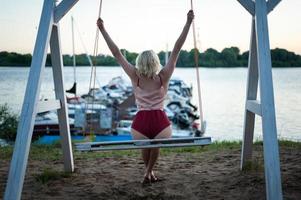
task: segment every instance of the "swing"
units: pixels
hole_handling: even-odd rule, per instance
[[[69,126],[67,105],[65,93],[63,74],[63,62],[61,50],[59,27],[59,23],[63,16],[80,0],[63,0],[59,2],[44,0],[43,8],[33,53],[29,75],[16,137],[13,154],[11,162],[4,196],[4,200],[21,199],[22,191],[32,137],[32,132],[36,114],[43,111],[52,110],[57,110],[59,119],[62,148],[62,154],[65,172],[74,172],[74,161]],[[272,74],[272,70],[270,50],[268,24],[268,14],[271,13],[281,0],[237,0],[246,10],[252,17],[247,83],[244,114],[245,118],[243,128],[243,138],[240,165],[240,170],[243,170],[252,160],[252,145],[254,133],[255,114],[262,118],[262,125],[265,178],[266,186],[266,198],[270,200],[282,200],[281,172],[280,172],[279,149],[277,139],[277,132]],[[56,98],[47,102],[39,102],[40,87],[46,60],[48,46],[50,43],[50,48],[55,89]],[[257,101],[257,87],[260,94],[260,101]]]
[[[186,138],[182,138],[160,139],[155,139],[133,140],[122,141],[104,142],[96,142],[80,143],[76,143],[76,149],[80,151],[98,151],[119,150],[141,149],[158,148],[183,147],[196,146],[207,145],[211,144],[211,137],[184,137]]]
[[[76,143],[75,146],[78,151],[95,151],[118,150],[138,149],[155,148],[166,148],[177,147],[200,146],[207,145],[211,144],[211,137],[184,137],[182,138],[156,139],[131,140],[124,141],[110,142],[92,142]],[[200,131],[202,135],[205,133],[206,127],[206,123],[203,119],[203,115],[201,98],[201,94],[199,74],[199,61],[198,56],[199,54],[197,46],[196,37],[195,24],[193,20],[192,25],[193,30],[194,52],[194,59],[197,77],[198,95],[199,103],[198,101],[199,106],[200,126]],[[89,89],[90,91],[92,83],[92,78],[95,88],[96,70],[95,63],[92,65]],[[96,56],[98,51],[98,46],[99,32],[97,27],[94,48],[94,56]],[[102,0],[100,2],[98,15],[99,19],[101,16]],[[190,1],[191,6],[191,10],[193,10],[193,0]],[[92,125],[89,128],[91,135],[92,133]],[[93,108],[94,101],[92,101],[92,110]],[[94,89],[92,95],[94,100]]]

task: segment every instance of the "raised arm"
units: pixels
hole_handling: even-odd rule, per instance
[[[117,46],[113,41],[105,29],[104,25],[103,20],[99,18],[97,21],[97,25],[105,40],[109,48],[113,55],[124,70],[131,79],[133,79],[135,76],[135,69],[126,59],[122,54]]]
[[[191,23],[194,18],[194,15],[193,10],[190,10],[187,14],[187,20],[181,34],[177,40],[172,51],[169,59],[167,63],[160,73],[162,77],[166,80],[169,80],[175,68],[179,53],[185,41],[190,28]]]

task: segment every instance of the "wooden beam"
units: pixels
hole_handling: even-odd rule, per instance
[[[256,0],[256,9],[255,18],[257,41],[258,64],[259,70],[260,89],[262,116],[263,143],[264,155],[265,176],[266,184],[266,194],[268,200],[282,200],[282,191],[280,171],[279,154],[275,113],[274,94],[273,90],[272,69],[270,47],[269,41],[267,13],[267,5],[266,0]]]
[[[50,41],[51,58],[55,91],[56,98],[60,100],[61,104],[61,108],[57,110],[60,131],[61,141],[63,152],[64,166],[65,172],[74,172],[74,165],[72,149],[70,130],[68,116],[68,109],[65,92],[64,86],[63,71],[63,60],[61,51],[59,27],[58,25],[53,25]]]
[[[256,100],[247,100],[246,104],[246,108],[247,110],[260,116],[262,116],[262,111],[260,102]]]
[[[191,137],[189,138],[179,138],[163,139],[141,140],[130,140],[126,141],[108,142],[80,143],[76,144],[76,146],[77,150],[82,151],[97,151],[118,150],[140,149],[155,148],[181,147],[196,146],[208,145],[211,144],[211,137]]]
[[[269,0],[267,3],[267,13],[269,13],[279,4],[281,0]]]
[[[49,100],[45,101],[39,101],[37,105],[37,113],[47,112],[47,111],[60,109],[61,108],[61,104],[60,100]]]
[[[239,3],[253,16],[255,15],[255,3],[251,0],[238,0]]]
[[[54,13],[54,22],[57,23],[61,20],[68,11],[80,0],[62,0],[60,4],[56,6]]]
[[[98,147],[82,148],[77,148],[77,150],[82,151],[101,151],[118,150],[127,150],[142,149],[159,148],[170,148],[181,147],[185,147],[200,146],[212,144],[208,142],[204,142],[202,143],[191,143],[173,144],[167,144],[149,145],[141,146],[127,145],[123,145],[111,147]]]
[[[35,45],[30,69],[26,90],[19,123],[18,126],[17,135],[16,139],[8,177],[8,181],[6,187],[4,199],[7,200],[19,200],[21,197],[22,189],[26,170],[33,129],[37,108],[36,104],[37,104],[39,98],[41,79],[45,65],[51,29],[52,29],[53,19],[54,1],[50,0],[45,0],[43,6],[38,32]]]
[[[258,75],[257,48],[255,28],[255,19],[253,16],[252,18],[251,35],[250,42],[248,66],[248,73],[246,99],[245,111],[244,124],[244,128],[242,146],[241,158],[241,162],[240,166],[241,170],[244,168],[247,161],[251,161],[252,157],[252,149],[254,132],[255,118],[255,113],[249,111],[248,108],[248,101],[257,99],[258,81]]]
[[[168,144],[172,143],[191,142],[202,140],[211,140],[211,137],[183,137],[179,138],[172,138],[156,139],[152,139],[134,140],[117,141],[99,142],[92,142],[76,143],[77,146],[86,145],[95,146],[93,147],[99,146],[118,145],[129,144],[142,145],[147,144],[151,144],[168,143]]]

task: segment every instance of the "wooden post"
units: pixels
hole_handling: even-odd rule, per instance
[[[252,148],[254,131],[255,119],[255,113],[252,112],[247,109],[247,104],[248,100],[256,100],[257,96],[258,80],[258,75],[257,52],[257,47],[255,29],[255,19],[253,16],[252,18],[251,38],[250,43],[249,57],[248,70],[248,76],[247,85],[245,113],[244,126],[243,139],[242,143],[241,164],[240,169],[241,167],[242,170],[246,163],[246,161],[250,161],[252,158]]]
[[[253,17],[255,14],[255,4],[253,0],[237,0]]]
[[[73,155],[72,150],[71,139],[68,115],[68,109],[65,92],[64,86],[63,71],[63,61],[61,52],[61,48],[59,35],[59,25],[53,25],[52,32],[50,40],[51,58],[52,63],[53,75],[55,89],[56,99],[59,99],[61,103],[61,108],[57,110],[58,114],[59,127],[60,131],[62,150],[63,148],[64,167],[66,172],[73,172],[74,170]]]
[[[264,154],[264,158],[265,174],[267,199],[272,200],[278,200],[282,199],[282,192],[280,172],[279,153],[278,147],[277,132],[275,115],[274,96],[273,89],[272,70],[270,50],[268,27],[267,16],[267,5],[266,0],[256,0],[255,7],[255,22],[256,26],[257,46],[257,53],[259,70],[260,84],[260,94],[261,100],[262,118],[263,140]]]
[[[62,0],[56,7],[54,13],[54,23],[58,23],[68,12],[79,0]]]
[[[273,90],[272,71],[269,38],[267,16],[269,12],[273,10],[280,0],[254,0],[238,0],[252,16],[252,30],[249,57],[249,65],[245,113],[244,132],[241,159],[241,170],[245,165],[247,160],[251,160],[252,156],[252,150],[255,114],[257,114],[262,117],[263,142],[264,154],[265,177],[266,183],[266,195],[269,200],[282,200],[282,192],[280,170],[279,155],[276,124],[274,98]],[[256,100],[258,83],[258,76],[260,81],[260,94],[261,104]]]
[[[6,187],[4,196],[4,200],[19,200],[21,197],[29,153],[35,118],[39,108],[42,111],[54,109],[58,109],[58,115],[60,126],[60,130],[62,141],[65,171],[72,172],[74,168],[72,151],[66,100],[64,86],[62,66],[63,66],[62,58],[60,48],[59,33],[58,28],[55,24],[65,15],[78,0],[64,0],[57,6],[55,6],[55,0],[44,0],[43,8],[42,12],[37,36],[33,54],[29,76],[20,118],[18,126],[17,134]],[[60,99],[45,103],[38,103],[40,91],[41,79],[45,65],[47,52],[50,39],[51,32],[52,30],[51,45],[53,69],[56,98]]]
[[[53,19],[54,1],[50,0],[46,0],[44,3],[37,37],[34,49],[31,65],[28,81],[21,113],[20,120],[18,126],[17,135],[14,148],[13,156],[11,161],[7,184],[6,187],[4,199],[7,200],[17,200],[21,198],[22,189],[26,170],[32,135],[35,118],[37,110],[37,106],[40,91],[41,79],[45,65],[51,29],[53,23]]]
[[[281,0],[268,0],[267,5],[267,12],[269,13],[279,4]]]

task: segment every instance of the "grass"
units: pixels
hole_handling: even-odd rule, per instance
[[[301,142],[297,142],[288,140],[280,140],[280,144],[279,142],[280,148],[283,147],[288,147],[295,148],[301,150]]]
[[[63,178],[67,178],[71,176],[71,173],[62,172],[53,170],[54,169],[46,168],[42,171],[42,173],[35,175],[35,180],[40,183],[43,184],[45,184],[49,182],[54,180],[58,180]]]
[[[211,145],[198,147],[169,148],[162,149],[161,154],[166,155],[174,153],[199,153],[211,151],[213,153],[217,151],[226,150],[240,150],[242,145],[241,141],[220,141],[218,142],[213,142]],[[32,144],[30,151],[30,159],[37,160],[53,161],[62,159],[62,151],[59,142],[51,145],[42,145]],[[132,157],[139,156],[140,152],[136,150],[120,150],[116,151],[96,152],[79,152],[74,149],[74,159],[93,159],[99,157]],[[5,160],[10,160],[13,152],[13,147],[10,146],[6,147],[0,147],[0,160],[4,159]],[[288,148],[292,148],[301,149],[301,142],[297,142],[285,140],[281,140],[279,143],[280,148],[284,147]],[[256,141],[254,144],[254,149],[263,145],[263,141]]]
[[[256,172],[263,171],[264,169],[264,165],[263,160],[258,158],[254,158],[252,161],[248,161],[246,162],[244,167],[243,168],[243,172],[252,172],[250,171]]]

